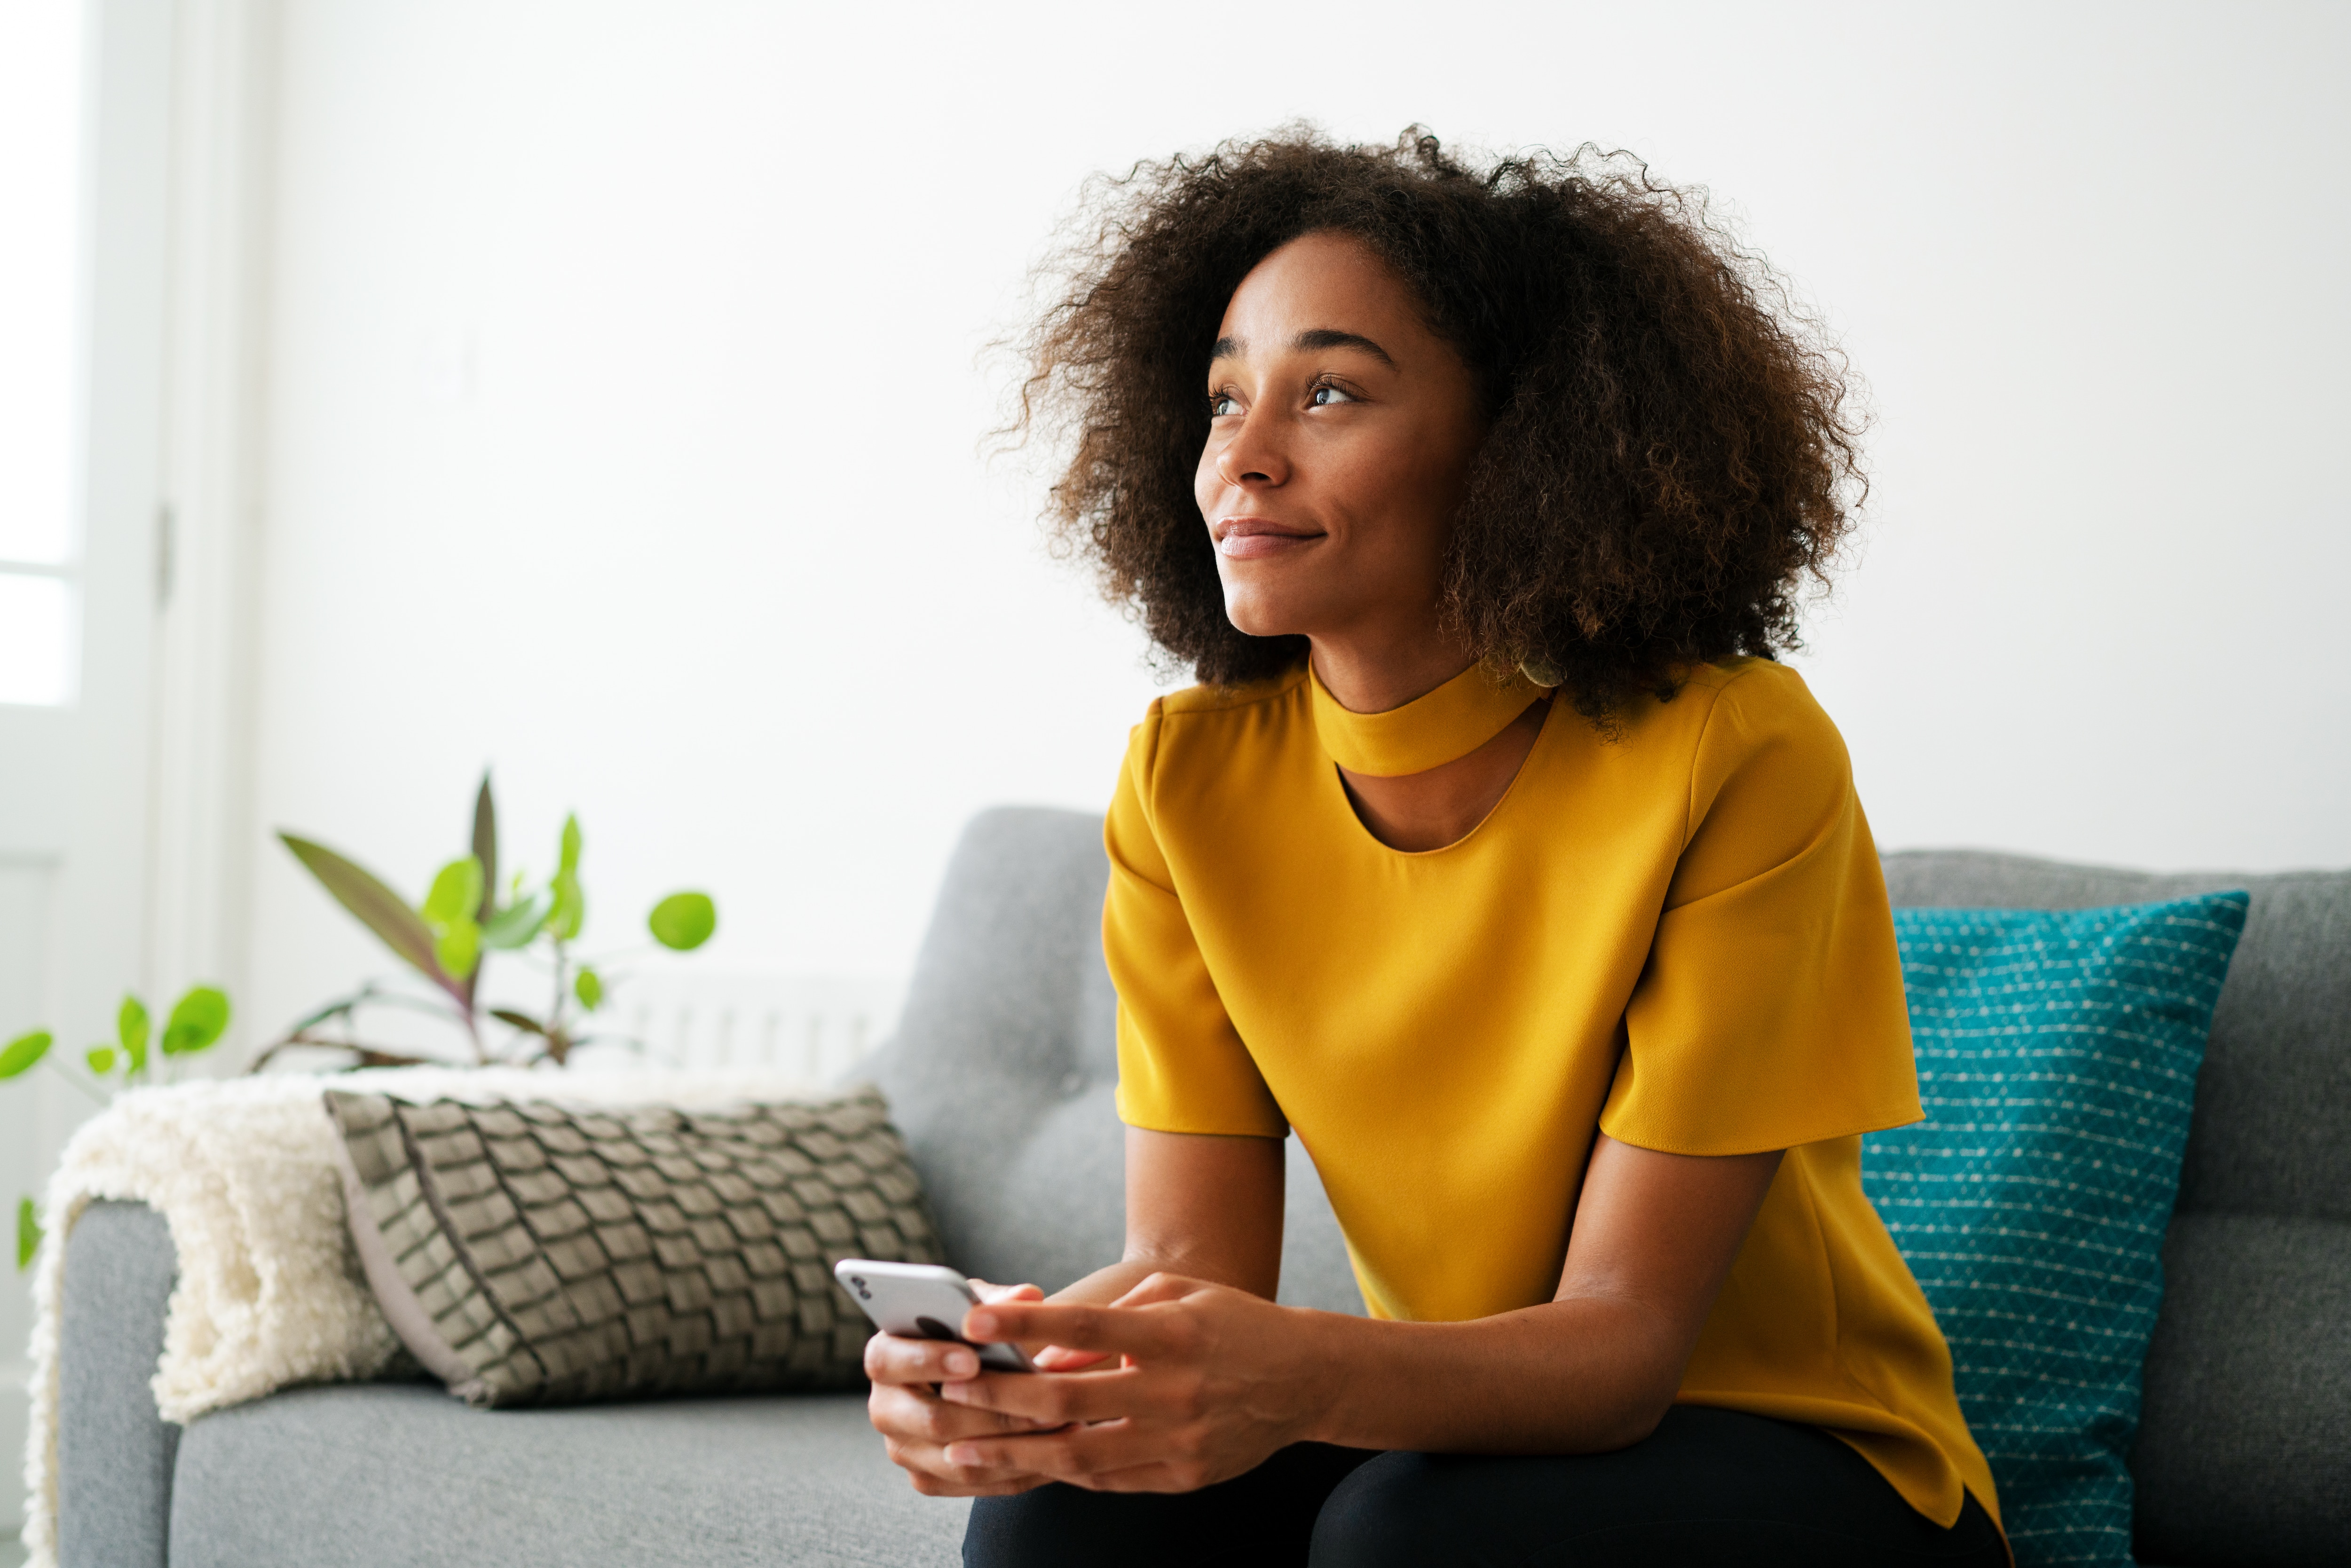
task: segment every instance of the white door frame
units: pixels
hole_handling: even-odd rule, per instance
[[[257,824],[252,779],[265,392],[263,370],[278,15],[277,0],[179,0],[172,103],[172,228],[154,675],[149,891],[144,976],[156,997],[175,996],[192,983],[218,984],[245,999],[250,877]],[[242,1061],[252,1019],[241,1017],[210,1064],[217,1069]]]
[[[110,1034],[120,996],[133,988],[160,1008],[191,983],[208,980],[241,996],[252,817],[251,757],[264,267],[277,21],[277,0],[90,0],[87,55],[79,700],[66,709],[0,708],[0,866],[28,870],[47,889],[34,1019],[0,1019],[0,1030],[47,1024],[69,1059]],[[91,1103],[46,1073],[11,1086],[0,1111],[0,1194],[7,1199],[10,1242],[16,1194],[36,1189]],[[0,1456],[23,1451],[27,1295],[10,1246],[0,1331]],[[0,1534],[20,1527],[18,1491],[0,1486]],[[234,1035],[218,1065],[240,1060]]]
[[[37,1022],[55,1030],[58,1050],[72,1055],[110,1030],[117,998],[142,977],[151,753],[154,522],[160,493],[172,15],[166,0],[96,0],[88,12],[85,54],[79,498],[80,645],[77,699],[65,708],[0,708],[0,857],[23,873],[38,904],[35,1017],[0,1023],[10,1033]],[[67,1130],[90,1109],[70,1087],[44,1071],[9,1085],[0,1182],[8,1207],[8,1294],[0,1319],[15,1331],[29,1329],[28,1291],[13,1270],[16,1197],[51,1169]],[[19,1452],[26,1416],[22,1338],[15,1332],[0,1369],[0,1442]],[[21,1502],[12,1488],[0,1506],[0,1525],[13,1525]]]

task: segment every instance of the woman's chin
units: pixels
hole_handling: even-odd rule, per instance
[[[1294,634],[1299,629],[1282,618],[1259,615],[1246,615],[1234,613],[1228,610],[1228,619],[1237,629],[1248,635],[1255,637],[1275,637]]]
[[[1273,597],[1258,592],[1236,592],[1228,589],[1225,606],[1228,618],[1235,627],[1245,634],[1257,637],[1271,637],[1295,634],[1301,631],[1301,617],[1294,608],[1273,601]]]

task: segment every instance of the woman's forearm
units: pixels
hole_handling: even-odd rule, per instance
[[[1272,1282],[1241,1276],[1254,1272],[1235,1258],[1172,1254],[1146,1255],[1131,1251],[1128,1256],[1078,1281],[1049,1298],[1052,1302],[1104,1306],[1118,1300],[1154,1273],[1177,1274],[1227,1285],[1270,1299]]]
[[[1645,1437],[1668,1408],[1714,1302],[1781,1164],[1779,1152],[1724,1156],[1681,1155],[1638,1148],[1602,1134],[1595,1142],[1556,1300],[1470,1322],[1416,1323],[1342,1319],[1307,1323],[1300,1340],[1323,1368],[1310,1435],[1350,1446],[1461,1452],[1578,1452],[1620,1448]]]
[[[1525,1453],[1597,1452],[1625,1447],[1648,1435],[1672,1401],[1686,1351],[1677,1326],[1650,1307],[1625,1299],[1596,1296],[1556,1301],[1468,1322],[1415,1324],[1314,1313],[1303,1337],[1316,1361],[1315,1406],[1301,1437],[1348,1447],[1437,1452]]]

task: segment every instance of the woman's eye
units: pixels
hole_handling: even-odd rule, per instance
[[[1336,386],[1325,384],[1313,389],[1309,402],[1315,406],[1325,406],[1356,400],[1352,394]]]
[[[1209,412],[1212,418],[1222,417],[1238,413],[1237,399],[1226,394],[1214,394],[1209,400]]]

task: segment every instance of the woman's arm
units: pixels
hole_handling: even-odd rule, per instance
[[[1125,1131],[1126,1239],[1123,1258],[1053,1295],[1054,1302],[1107,1305],[1155,1273],[1169,1273],[1238,1290],[1271,1301],[1279,1283],[1284,1207],[1285,1153],[1280,1140],[1260,1137],[1171,1134],[1130,1127]]]
[[[1332,1384],[1310,1437],[1351,1446],[1428,1451],[1581,1452],[1623,1448],[1647,1436],[1669,1407],[1698,1334],[1780,1164],[1779,1152],[1729,1157],[1678,1156],[1621,1144],[1603,1134],[1596,1141],[1558,1292],[1551,1303],[1463,1323],[1382,1323],[1346,1318],[1327,1328],[1332,1363],[1347,1371]]]
[[[995,1477],[1027,1472],[1107,1490],[1186,1490],[1248,1470],[1282,1445],[1309,1439],[1367,1448],[1494,1452],[1575,1452],[1621,1448],[1648,1434],[1668,1406],[1706,1318],[1778,1167],[1778,1153],[1717,1158],[1661,1155],[1601,1136],[1590,1165],[1556,1298],[1550,1303],[1464,1323],[1395,1323],[1280,1308],[1230,1285],[1162,1272],[1142,1280],[1113,1304],[994,1302],[969,1314],[965,1332],[975,1340],[1048,1341],[1073,1351],[1122,1354],[1121,1367],[1076,1376],[986,1375],[945,1385],[946,1401],[1038,1423],[1030,1433],[956,1439],[944,1446],[943,1460]]]

